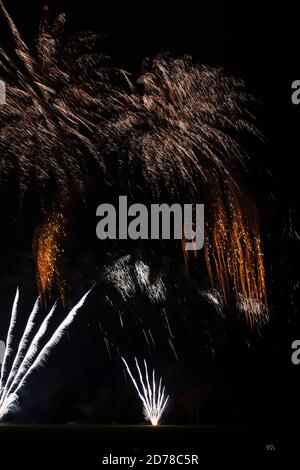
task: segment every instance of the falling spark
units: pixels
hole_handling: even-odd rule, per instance
[[[179,360],[174,344],[171,338],[169,336],[168,341],[169,343],[174,355],[177,361],[178,360]]]
[[[245,298],[240,294],[239,296],[238,307],[241,313],[242,312],[249,320],[249,322],[254,321],[258,322],[262,322],[262,319],[266,322],[268,318],[268,315],[265,307],[262,303],[255,300],[251,298]]]
[[[165,387],[162,387],[162,380],[160,377],[158,387],[156,385],[155,370],[152,371],[152,381],[149,377],[146,360],[144,360],[144,378],[136,357],[135,362],[139,378],[140,385],[138,385],[125,359],[122,356],[121,358],[125,366],[139,397],[143,404],[143,411],[145,419],[151,423],[154,426],[158,425],[166,407],[169,397],[170,396],[165,396]]]
[[[19,291],[17,290],[11,316],[7,342],[1,373],[0,406],[0,422],[7,414],[16,412],[18,408],[19,392],[26,384],[32,373],[45,364],[48,357],[53,349],[61,339],[75,318],[78,312],[84,303],[91,290],[91,288],[72,309],[60,324],[45,345],[40,350],[40,343],[48,329],[49,321],[55,311],[56,303],[42,323],[31,342],[27,347],[29,337],[35,325],[35,319],[38,311],[39,303],[39,298],[36,302],[27,322],[9,373],[6,381],[7,362],[12,353],[11,346],[14,334],[14,328],[16,323],[17,305],[19,295]]]
[[[219,291],[216,289],[209,289],[211,290],[206,290],[201,293],[202,297],[204,298],[213,306],[220,316],[224,316],[223,309],[224,309],[224,305],[223,298]]]

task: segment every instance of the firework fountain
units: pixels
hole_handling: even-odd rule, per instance
[[[137,358],[135,358],[135,362],[139,378],[139,386],[135,379],[125,359],[122,356],[122,360],[125,366],[139,397],[143,404],[143,411],[145,419],[150,422],[154,426],[158,425],[164,412],[170,396],[165,396],[165,386],[162,387],[162,378],[159,379],[158,388],[156,383],[155,370],[153,369],[149,379],[148,367],[145,359],[144,362],[144,378],[143,373],[139,365]]]
[[[16,412],[18,408],[19,393],[26,384],[32,373],[44,364],[52,350],[58,343],[75,318],[78,312],[83,305],[90,291],[88,291],[72,309],[56,329],[48,341],[42,347],[41,344],[48,330],[50,321],[56,309],[57,303],[55,303],[48,314],[42,322],[31,340],[30,338],[37,323],[36,319],[39,309],[40,299],[37,300],[27,322],[16,352],[14,358],[12,345],[15,334],[17,319],[17,311],[19,296],[19,290],[17,290],[13,305],[9,327],[1,372],[0,387],[0,422],[7,414]],[[9,370],[9,363],[12,364]]]

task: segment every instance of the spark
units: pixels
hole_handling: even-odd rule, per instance
[[[152,303],[164,303],[166,299],[166,287],[164,282],[161,276],[157,275],[156,279],[153,280],[149,285],[146,290],[146,292],[149,298]]]
[[[142,328],[142,331],[146,340],[148,346],[150,349],[150,345],[148,337],[146,332],[144,328]]]
[[[109,344],[109,340],[107,336],[108,335],[104,336],[104,340],[108,354],[110,359],[112,360],[112,357]]]
[[[134,266],[136,271],[136,277],[139,285],[142,289],[149,285],[149,283],[150,269],[148,265],[141,261],[137,262],[136,262]]]
[[[247,298],[243,297],[240,293],[239,298],[239,300],[237,306],[240,311],[250,320],[248,321],[253,321],[253,319],[257,322],[262,320],[267,321],[268,317],[265,306],[263,303],[259,302],[254,299],[250,298]]]
[[[178,360],[179,360],[174,344],[171,338],[169,336],[168,341],[169,343],[174,355],[177,361]]]
[[[155,346],[155,341],[151,332],[150,328],[148,328],[148,332],[152,342],[153,346],[154,348]]]
[[[172,332],[169,321],[166,309],[164,308],[162,311],[162,315],[165,321],[166,326],[169,332],[171,338],[174,338],[174,334]]]
[[[118,260],[115,264],[111,267],[106,268],[105,273],[107,280],[113,282],[121,296],[126,301],[130,299],[134,296],[136,292],[136,288],[133,276],[131,264],[130,263],[131,259],[131,255],[126,255]]]
[[[164,412],[170,396],[165,396],[165,386],[162,387],[162,380],[160,377],[158,387],[156,383],[155,370],[152,370],[152,381],[149,376],[146,360],[144,360],[144,370],[143,374],[136,357],[135,362],[139,379],[139,386],[135,379],[125,359],[121,356],[123,362],[137,392],[139,397],[143,404],[143,411],[146,421],[148,421],[154,426],[158,425]]]
[[[5,351],[1,372],[0,405],[0,421],[4,419],[8,414],[16,412],[18,408],[19,397],[19,393],[26,384],[32,373],[45,364],[48,357],[54,348],[61,339],[75,318],[78,312],[83,305],[91,290],[91,288],[71,310],[56,329],[44,346],[40,347],[41,342],[48,330],[49,322],[55,311],[57,303],[55,303],[51,310],[38,329],[30,343],[28,344],[30,336],[36,325],[36,318],[39,307],[39,298],[36,302],[27,322],[12,363],[11,368],[7,377],[7,364],[13,352],[11,348],[11,344],[14,336],[14,330],[17,318],[17,306],[19,295],[19,290],[17,290],[12,310]]]
[[[224,309],[224,305],[223,298],[219,291],[216,289],[209,289],[211,290],[206,290],[201,293],[202,297],[206,299],[216,310],[219,314],[220,316],[224,316],[223,309]]]

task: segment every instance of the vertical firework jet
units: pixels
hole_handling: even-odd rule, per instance
[[[14,336],[17,317],[17,306],[19,295],[18,289],[17,291],[12,311],[10,324],[7,337],[6,347],[1,371],[0,394],[0,422],[8,414],[16,411],[18,407],[18,395],[20,391],[26,384],[32,373],[45,363],[49,355],[53,349],[58,343],[75,318],[90,292],[89,290],[73,308],[60,324],[50,338],[42,348],[40,346],[41,342],[48,330],[49,322],[55,311],[56,303],[38,329],[32,340],[29,339],[34,329],[39,306],[39,298],[36,302],[27,322],[16,353],[9,372],[7,366],[11,358],[13,352],[11,346]]]
[[[125,366],[139,397],[143,404],[143,411],[145,419],[151,423],[154,426],[158,425],[160,421],[169,399],[169,396],[165,396],[165,386],[162,387],[162,380],[160,377],[158,387],[156,383],[155,370],[152,371],[152,377],[149,378],[148,369],[146,361],[144,359],[144,377],[136,358],[135,357],[135,362],[139,378],[140,385],[138,385],[125,359],[122,356],[122,360]]]

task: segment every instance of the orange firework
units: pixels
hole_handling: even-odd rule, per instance
[[[33,245],[33,251],[35,254],[37,278],[40,292],[45,301],[46,296],[51,294],[51,290],[54,283],[59,289],[61,297],[64,300],[65,286],[65,281],[62,272],[62,259],[64,252],[64,247],[66,236],[66,230],[67,220],[61,208],[53,207],[52,208],[41,223],[36,227]]]
[[[253,204],[240,191],[237,185],[229,181],[225,185],[226,199],[217,188],[212,192],[209,206],[211,210],[208,214],[207,231],[205,247],[205,255],[207,268],[212,284],[217,282],[226,302],[232,289],[238,304],[243,298],[244,305],[243,310],[251,326],[262,321],[262,318],[256,318],[255,311],[258,305],[264,305],[263,311],[267,316],[267,303],[266,298],[265,275],[261,242],[256,210]],[[249,309],[245,308],[248,302]]]

